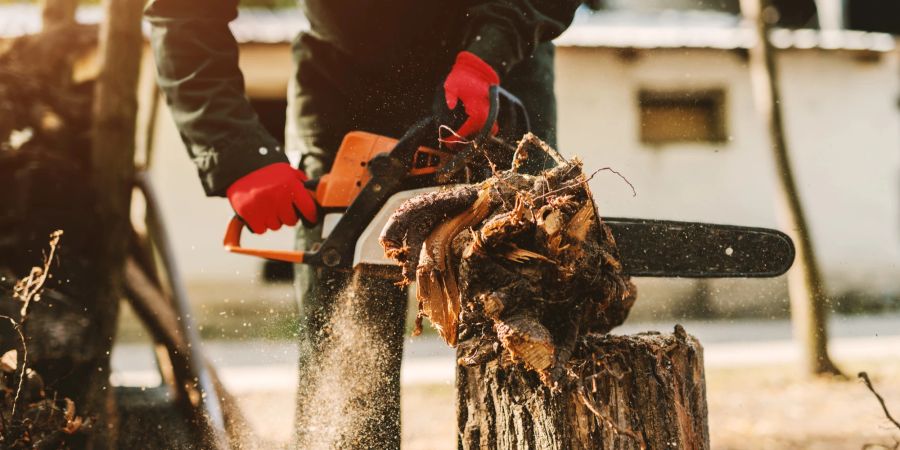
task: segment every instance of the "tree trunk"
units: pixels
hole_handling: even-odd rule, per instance
[[[827,348],[827,300],[808,225],[797,188],[787,147],[777,80],[777,67],[773,48],[768,38],[770,28],[767,18],[772,15],[768,0],[741,0],[742,10],[748,21],[752,22],[758,42],[750,50],[750,71],[758,112],[770,135],[770,144],[776,165],[778,181],[778,198],[781,227],[792,239],[796,247],[796,260],[788,277],[794,335],[800,342],[805,372],[812,374],[840,375],[841,373],[831,360]]]
[[[674,334],[644,333],[632,336],[590,335],[584,338],[576,352],[585,352],[597,368],[595,374],[554,392],[545,387],[533,372],[523,370],[520,366],[499,364],[496,360],[470,367],[460,366],[457,371],[458,448],[463,449],[656,449],[668,448],[691,449],[709,449],[709,441],[702,346],[677,325]]]
[[[75,23],[75,15],[78,3],[78,0],[42,0],[41,3],[43,28],[46,30],[59,25],[70,25]]]
[[[95,87],[93,110],[91,173],[94,189],[98,194],[95,209],[97,225],[102,228],[104,239],[97,243],[99,255],[95,265],[97,288],[95,303],[98,313],[94,325],[98,339],[103,339],[107,350],[111,349],[122,291],[123,270],[130,237],[130,203],[133,185],[138,76],[143,43],[141,20],[143,0],[106,0],[104,4],[105,16],[100,29],[99,53],[101,60],[101,67]],[[109,384],[109,356],[97,362],[99,366],[90,380],[85,380],[94,394],[87,405],[91,411],[102,411],[106,415],[100,417],[96,438],[98,447],[112,447],[111,442],[115,442],[114,402]]]

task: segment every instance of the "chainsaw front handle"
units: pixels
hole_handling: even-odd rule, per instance
[[[302,263],[306,260],[307,252],[287,250],[255,249],[242,247],[240,242],[243,229],[245,228],[245,224],[239,216],[235,215],[228,224],[223,243],[226,251],[233,253],[254,256],[267,259],[295,263]]]

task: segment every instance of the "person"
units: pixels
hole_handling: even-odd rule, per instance
[[[158,70],[158,80],[207,196],[227,196],[234,210],[255,234],[297,224],[299,218],[312,227],[298,227],[298,248],[309,249],[322,239],[315,202],[302,183],[328,171],[344,134],[356,129],[399,138],[418,119],[462,105],[467,117],[456,131],[466,137],[481,129],[487,117],[489,86],[498,84],[520,98],[530,114],[532,131],[553,146],[556,139],[556,108],[553,86],[554,39],[570,25],[580,0],[306,0],[300,2],[311,29],[299,34],[292,46],[295,66],[288,97],[289,143],[301,148],[301,168],[291,168],[283,148],[262,126],[244,92],[244,82],[238,64],[238,46],[227,24],[238,15],[238,0],[150,0],[145,12],[151,27],[151,39]],[[389,350],[383,357],[388,376],[373,390],[379,395],[362,421],[369,444],[351,444],[355,447],[400,448],[399,376],[406,305],[406,292],[391,280],[373,277],[362,280],[365,292],[378,293],[364,317]],[[314,366],[330,328],[325,325],[335,313],[335,298],[348,277],[347,273],[298,265],[295,274],[301,321],[297,434],[300,444],[309,431],[309,410],[323,405],[309,405]]]

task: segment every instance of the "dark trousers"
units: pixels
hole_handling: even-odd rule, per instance
[[[445,42],[435,42],[410,51],[381,68],[361,67],[339,51],[307,34],[301,34],[293,45],[296,70],[290,91],[288,114],[288,136],[295,139],[287,145],[302,149],[302,167],[310,177],[317,177],[328,171],[341,141],[348,131],[361,130],[398,138],[416,121],[431,114],[437,90],[451,67],[455,54]],[[357,422],[353,428],[366,435],[359,439],[341,440],[341,448],[361,448],[398,449],[400,445],[400,386],[399,379],[407,303],[406,290],[397,286],[393,280],[374,276],[359,275],[353,281],[357,296],[355,305],[363,310],[355,326],[368,328],[366,335],[381,338],[383,377],[368,391],[373,399],[365,411],[352,411]],[[301,444],[308,442],[307,435],[317,432],[308,419],[319,408],[333,408],[338,406],[314,404],[316,377],[320,375],[326,347],[334,340],[332,323],[341,304],[348,304],[338,297],[349,280],[349,273],[297,265],[295,271],[295,284],[300,314],[300,346],[297,436]],[[518,64],[502,81],[502,86],[520,98],[528,110],[533,132],[550,144],[556,146],[556,107],[553,89],[554,74],[553,70],[554,48],[550,42],[539,46],[532,57]],[[297,248],[309,249],[321,240],[321,228],[307,229],[300,227],[297,236]]]

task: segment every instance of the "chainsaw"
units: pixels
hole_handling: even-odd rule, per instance
[[[413,125],[399,140],[356,130],[348,133],[342,141],[330,173],[308,183],[307,188],[313,190],[322,215],[323,241],[308,251],[295,251],[246,248],[241,246],[241,234],[246,225],[236,215],[229,223],[224,240],[225,249],[230,252],[273,260],[339,269],[354,269],[364,266],[397,266],[385,256],[378,237],[391,215],[405,201],[420,194],[458,184],[482,181],[492,174],[491,164],[495,161],[512,161],[515,148],[511,143],[530,129],[527,112],[519,100],[500,87],[491,87],[491,104],[485,128],[467,145],[451,144],[440,150],[428,146],[441,141],[438,120],[431,116]],[[727,277],[774,277],[785,273],[792,265],[795,254],[793,242],[786,234],[773,229],[677,221],[604,217],[615,239],[624,273],[636,277],[722,278]],[[501,132],[492,136],[490,127],[497,121]]]

